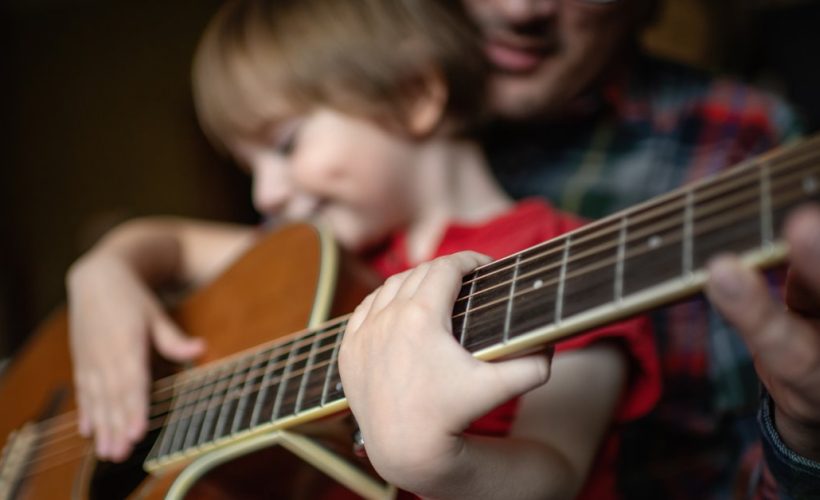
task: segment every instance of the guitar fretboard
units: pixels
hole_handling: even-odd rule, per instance
[[[615,321],[697,291],[705,280],[704,267],[710,257],[723,251],[744,255],[752,264],[771,265],[784,259],[785,251],[779,237],[786,214],[800,203],[820,199],[820,135],[795,146],[754,159],[719,176],[684,188],[482,267],[465,276],[453,313],[453,334],[465,349],[483,359],[491,359],[571,336],[604,323]],[[218,363],[190,370],[172,379],[173,398],[164,403],[171,407],[161,434],[145,465],[151,470],[256,433],[286,427],[326,408],[344,409],[344,394],[337,367],[338,352],[347,318],[343,317],[279,342],[245,352]]]

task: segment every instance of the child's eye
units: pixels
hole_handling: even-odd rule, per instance
[[[298,131],[298,123],[291,123],[284,127],[281,131],[274,145],[274,148],[277,153],[283,156],[288,156],[292,154],[296,147]]]

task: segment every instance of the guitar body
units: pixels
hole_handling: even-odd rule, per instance
[[[143,471],[142,462],[157,436],[151,433],[124,464],[97,463],[94,458],[92,442],[77,435],[75,418],[61,416],[75,409],[66,311],[59,311],[42,326],[7,369],[0,381],[0,436],[4,436],[4,455],[0,472],[0,498],[56,499],[73,498],[181,498],[186,496],[200,498],[311,497],[329,481],[314,468],[301,467],[288,450],[297,451],[304,438],[279,432],[253,438],[221,450],[218,456],[208,455],[150,476]],[[213,282],[192,294],[171,312],[185,331],[207,340],[207,353],[197,364],[214,361],[315,325],[352,310],[377,283],[365,269],[343,255],[325,232],[311,225],[292,225],[266,237]],[[59,416],[62,435],[45,443],[36,422]],[[327,418],[318,434],[333,448],[333,429],[345,427],[346,418]],[[350,450],[350,434],[341,436],[337,449]],[[323,469],[331,466],[325,463],[313,465]],[[307,446],[316,444],[312,438]]]

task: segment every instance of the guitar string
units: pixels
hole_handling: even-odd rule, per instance
[[[771,166],[769,167],[773,169],[771,170],[783,168],[782,167],[785,162],[781,162],[780,164],[777,164],[772,167]],[[733,179],[736,183],[738,179],[742,181],[742,176],[737,176]],[[226,393],[231,392],[233,388],[232,387],[228,387],[227,389],[226,387]],[[173,379],[175,381],[179,379],[179,377],[169,377],[169,379]],[[722,185],[718,184],[717,187],[725,187]],[[247,374],[246,373],[245,380],[247,380],[248,374]],[[242,395],[244,391],[240,391],[239,394]],[[757,171],[756,170],[752,170],[753,173]],[[178,384],[174,384],[172,385],[176,385]],[[232,392],[236,392],[235,390]],[[772,165],[772,163],[769,164]],[[485,291],[484,291],[485,293],[487,292]],[[316,341],[314,340],[313,340],[314,342]],[[255,374],[254,377],[256,376]]]
[[[237,391],[233,390],[232,392],[233,387],[230,387],[226,388],[226,393],[235,392]],[[238,394],[241,396],[248,392],[246,391],[240,391]],[[245,380],[247,380],[248,376],[251,376],[251,372],[245,375]],[[252,375],[255,377],[259,374],[257,373],[256,373]],[[334,333],[339,333],[337,329]],[[314,339],[310,342],[315,342],[316,340]],[[280,380],[275,381],[278,383]],[[600,265],[596,267],[601,267]],[[580,272],[577,274],[581,274]]]
[[[646,237],[647,235],[657,233],[679,224],[680,218],[676,220],[668,221],[664,223],[658,223],[652,226],[641,228],[641,231],[637,233],[632,233],[631,237],[627,237],[627,244],[631,244]],[[697,217],[701,217],[707,213],[716,211],[726,205],[738,202],[737,198],[723,199],[710,204],[715,207],[710,210],[705,210],[710,206],[705,204],[698,207]],[[579,260],[603,251],[610,249],[606,245],[591,248],[580,254],[573,255],[574,258],[569,259],[568,264],[572,264]],[[490,287],[480,289],[475,294],[483,294],[488,293],[497,288],[504,287],[510,283],[507,281],[502,281]],[[511,268],[503,267],[476,279],[486,279],[489,275],[498,273]],[[537,254],[526,259],[522,259],[522,263],[526,263],[536,259],[543,258],[544,254]],[[536,269],[529,274],[551,270],[551,267]],[[474,294],[461,296],[457,301],[462,301],[474,296]],[[325,333],[334,334],[339,330],[326,330]],[[176,389],[179,384],[175,384],[167,389],[169,390]],[[583,270],[578,270],[573,273],[573,277],[577,276]],[[258,346],[252,350],[252,353],[260,352]],[[310,342],[315,341],[308,336],[305,341]],[[306,345],[297,343],[293,346],[299,346]],[[559,263],[555,263],[553,267],[558,267]],[[597,233],[593,237],[599,237]]]
[[[722,198],[711,205],[715,207],[711,210],[698,210],[696,217],[701,217],[729,205],[736,205],[740,198],[736,196],[732,198]],[[639,233],[633,234],[633,238],[627,240],[627,243],[633,243],[637,240],[641,240],[647,235],[656,233],[671,226],[665,223],[665,227],[651,226],[647,228],[642,228]],[[606,245],[600,245],[577,255],[575,260],[570,259],[569,264],[605,250],[615,249]],[[612,261],[600,263],[595,267],[591,268],[589,266],[570,273],[569,277],[577,277],[610,264]],[[490,292],[495,289],[509,285],[509,281],[503,281],[487,288],[483,288],[474,294],[468,295],[469,297]],[[552,269],[548,265],[546,268],[542,267],[520,276],[519,279],[528,277]],[[306,346],[308,342],[316,342],[308,336],[305,343],[296,342],[292,347],[299,346]],[[333,329],[324,331],[324,334],[335,335],[339,330]],[[625,256],[632,259],[638,252],[631,252]],[[521,261],[533,260],[541,256],[536,256]],[[247,376],[255,376],[258,374],[251,371]],[[456,318],[466,313],[459,313],[453,317]],[[458,300],[466,300],[467,296],[462,296]],[[774,189],[778,189],[777,183],[773,183]],[[782,183],[791,179],[780,179]],[[560,263],[556,263],[553,267],[557,267]],[[677,225],[677,221],[671,225]],[[279,369],[281,365],[274,367]],[[304,359],[301,357],[296,360]]]
[[[238,386],[230,387],[225,388],[225,396],[226,396],[220,404],[224,404],[228,401],[232,401],[238,399],[244,395],[249,393],[252,391],[263,387],[260,385],[255,387],[252,389],[243,389],[238,391],[234,388]],[[305,370],[303,368],[292,372],[290,376],[283,380],[289,380],[299,378],[304,374]],[[282,380],[281,376],[277,381],[266,385],[265,387],[270,387],[278,384]],[[315,364],[314,368],[322,367],[329,364],[329,362],[321,362],[323,363]],[[53,440],[49,443],[48,442],[38,448],[40,449],[44,448],[46,445],[50,446],[59,439]],[[745,213],[751,213],[757,208],[753,206],[753,209],[746,208]],[[51,453],[51,456],[61,453],[65,452],[65,450],[59,450],[61,451]],[[158,419],[152,417],[151,422],[153,424],[157,423]],[[177,420],[170,420],[163,425],[169,424]],[[335,346],[325,346],[324,350]],[[229,393],[233,393],[233,397],[227,397]],[[151,431],[159,427],[156,426],[152,426]],[[800,197],[793,196],[794,200],[795,199]],[[728,220],[727,216],[723,218]],[[159,422],[161,427],[163,423]],[[777,199],[782,200],[782,197]],[[244,379],[247,380],[247,375]],[[204,401],[203,399],[198,402]],[[737,214],[737,211],[733,212]],[[486,304],[482,306],[487,306]],[[799,189],[795,191],[799,191]]]
[[[642,228],[642,233],[628,235],[627,244],[631,244],[649,234],[659,232],[676,225],[680,218],[675,221],[667,221],[664,223],[658,223],[653,226]],[[744,176],[757,174],[757,170],[748,168],[740,172],[744,175],[736,175],[731,178],[735,183],[731,185],[729,190],[734,189],[741,183],[756,182],[758,179],[745,179]],[[571,264],[590,255],[608,249],[600,246],[588,250],[583,253],[574,255],[569,259],[568,264]],[[580,245],[583,241],[587,241],[594,238],[600,238],[602,234],[615,231],[607,227],[604,231],[600,231],[586,235],[580,239],[576,238],[573,243]],[[493,286],[479,290],[476,294],[481,294],[490,292],[495,288],[506,286],[508,282],[500,282]],[[557,250],[551,250],[545,253],[533,255],[521,261],[525,264],[533,260],[543,258],[550,252],[554,252]],[[496,269],[476,279],[486,279],[487,277],[510,269],[510,266]],[[662,213],[680,209],[684,205],[676,202],[672,208],[666,208],[660,211],[656,210],[653,212]],[[698,207],[698,216],[702,215],[708,206],[704,204]],[[165,390],[172,391],[178,387],[178,383],[173,383],[168,387],[164,387]],[[718,184],[714,186],[707,186],[714,188],[721,188],[725,191],[727,191],[725,184]],[[474,295],[466,295],[459,298],[456,302],[466,300]],[[790,165],[790,163],[782,162],[777,166],[782,169]],[[251,349],[251,353],[260,352],[259,346]],[[637,218],[631,221],[633,225],[639,223],[641,219]],[[643,215],[643,220],[648,217],[644,212],[637,215]],[[495,262],[496,265],[503,262],[506,258]],[[554,267],[557,267],[561,263],[556,263]],[[465,284],[472,283],[468,279]],[[795,155],[789,159],[794,160]],[[337,331],[331,331],[334,335]],[[161,385],[156,387],[162,389]],[[716,208],[710,211],[716,211]],[[524,252],[532,251],[531,249]],[[312,341],[312,339],[307,340]],[[177,380],[172,381],[177,382]]]
[[[712,200],[718,195],[735,190],[744,184],[758,181],[758,170],[750,168],[726,172],[732,175],[720,180],[729,180],[733,182],[719,182],[701,187],[701,192],[696,191],[699,186],[695,185],[668,193],[659,201],[651,200],[647,202],[650,206],[658,204],[650,210],[637,211],[641,206],[626,210],[588,224],[573,232],[573,246],[587,242],[618,231],[620,226],[611,222],[625,218],[633,225],[673,213],[677,213],[686,206],[684,197],[687,190],[694,190],[696,194],[708,194]],[[513,260],[519,254],[525,254],[545,246],[555,247],[544,253],[534,256],[538,258],[551,254],[557,254],[563,251],[562,245],[555,245],[566,239],[566,234],[490,263],[475,270],[468,275],[477,274],[483,268],[497,265],[506,261]],[[797,159],[798,168],[815,168],[809,161],[820,159],[820,149],[818,152],[808,151],[809,159],[801,158]],[[782,160],[779,164],[769,163],[771,173],[785,170],[790,171],[789,167],[795,165],[795,161],[786,162]],[[476,279],[482,279],[494,273],[512,269],[512,264],[504,268],[496,269]],[[759,161],[749,166],[762,167],[766,162]],[[709,203],[695,206],[700,210],[710,207]],[[666,198],[677,198],[673,203],[666,203]],[[675,226],[675,224],[660,225],[661,229]],[[465,285],[471,284],[472,280],[464,280]],[[586,232],[591,234],[577,235]],[[789,160],[796,160],[791,156]],[[820,134],[817,141],[820,142]]]
[[[674,219],[670,218],[665,219],[661,222],[650,226],[642,227],[636,232],[630,232],[625,241],[625,246],[644,240],[648,236],[653,236],[664,233],[668,228],[677,228],[681,227],[680,221],[683,221],[683,217],[678,217]],[[724,197],[708,206],[709,210],[699,210],[695,212],[694,220],[700,224],[698,228],[702,229],[706,223],[697,220],[706,215],[716,212],[720,209],[729,207],[733,207],[739,202],[747,202],[746,198],[754,197],[742,194],[731,197]],[[605,244],[586,249],[582,252],[573,255],[575,259],[571,258],[567,260],[567,265],[573,264],[580,260],[603,252],[614,253],[617,249],[617,245],[612,247]],[[524,277],[529,277],[537,273],[548,271],[554,271],[560,268],[563,262],[559,261],[554,261],[554,264],[540,268],[536,268],[534,271],[524,275],[519,275],[518,280]],[[477,293],[468,296],[470,297],[499,288],[505,288],[510,284],[509,281],[501,281],[491,286],[481,288]],[[509,266],[491,272],[474,279],[482,280],[488,277],[503,271],[510,271],[515,266]],[[521,260],[521,264],[532,262],[536,260],[541,259],[544,254],[540,254]],[[781,185],[794,179],[779,179]],[[624,260],[634,257],[634,252],[625,256]],[[580,245],[573,238],[573,246]],[[580,270],[577,270],[573,276],[577,277]],[[467,296],[459,298],[459,301],[467,299]],[[713,219],[708,222],[720,221],[720,219]],[[655,250],[662,247],[653,247],[649,250]],[[630,227],[634,227],[634,223],[630,222]],[[698,234],[701,234],[708,231],[702,231]],[[457,314],[460,315],[466,314],[463,312]],[[582,269],[587,271],[590,269],[584,268]],[[674,239],[674,241],[679,241],[679,239]],[[519,263],[518,268],[522,267]],[[465,284],[470,282],[465,281]]]
[[[250,369],[244,378],[245,380],[241,382],[244,386],[244,382],[248,380],[251,376],[255,378],[259,375],[258,371],[255,372]],[[236,388],[230,385],[224,389],[226,393],[236,393]],[[599,264],[592,269],[597,269],[609,265],[610,261],[603,264]],[[243,388],[239,393],[240,397],[246,395],[249,391]],[[277,383],[281,381],[281,377],[278,377],[273,383]],[[334,330],[330,332],[335,335],[339,330]],[[259,363],[252,363],[249,368],[257,365]],[[578,275],[584,274],[579,271],[575,273]],[[197,404],[201,401],[196,401],[190,404]],[[298,361],[304,358],[304,357],[293,360]],[[324,352],[327,349],[323,349],[318,352]],[[311,342],[317,342],[314,338]],[[166,408],[164,408],[160,411],[164,412]],[[201,389],[202,385],[196,388]],[[334,346],[330,346],[327,348],[331,348]],[[156,405],[151,406],[156,408]],[[219,378],[217,381],[221,381]]]

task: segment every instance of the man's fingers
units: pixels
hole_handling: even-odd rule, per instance
[[[806,278],[799,274],[795,268],[789,268],[787,276],[785,290],[785,301],[790,311],[810,319],[820,319],[820,294],[816,291],[806,282]]]
[[[705,292],[713,303],[730,322],[744,334],[749,334],[763,330],[766,322],[771,321],[777,316],[777,309],[761,276],[746,267],[735,256],[719,256],[711,261],[708,266],[709,278]]]
[[[800,276],[800,280],[813,291],[815,300],[820,298],[820,205],[809,205],[799,209],[789,217],[785,231],[785,236],[790,246],[790,261],[793,271]]]
[[[762,276],[743,266],[735,257],[720,257],[709,265],[710,275],[707,292],[711,300],[736,328],[744,339],[758,367],[758,374],[771,391],[773,378],[790,385],[800,385],[804,377],[816,367],[816,353],[820,351],[820,338],[806,321],[789,313],[771,297]]]

